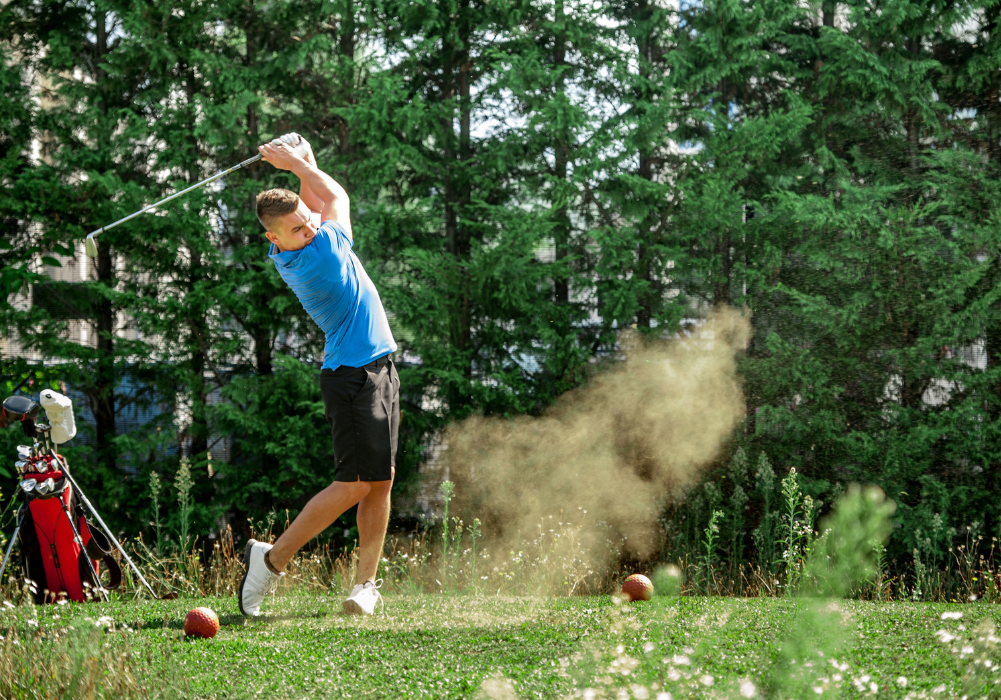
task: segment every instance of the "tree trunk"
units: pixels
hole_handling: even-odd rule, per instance
[[[834,27],[837,3],[833,0],[825,0],[822,4],[822,24],[826,27]]]
[[[342,58],[346,60],[347,66],[341,75],[341,80],[345,82],[343,86],[342,95],[354,95],[353,84],[355,76],[354,58],[356,47],[356,32],[355,9],[353,0],[344,0],[344,12],[340,29],[339,44],[339,52]],[[338,153],[342,156],[351,156],[352,150],[350,126],[346,120],[339,119],[338,138]]]
[[[562,68],[566,65],[565,24],[564,0],[556,0],[555,11],[556,34],[554,52],[554,65],[557,72],[556,87],[557,100],[562,102],[565,92],[565,81]],[[564,201],[554,211],[555,222],[554,231],[555,260],[558,265],[569,256],[570,222],[567,207]],[[561,185],[567,180],[569,155],[568,150],[569,133],[561,132],[556,135],[555,154],[555,176]],[[569,301],[569,287],[567,275],[559,271],[554,280],[554,299],[556,304],[566,305]],[[556,193],[557,198],[563,199],[562,193]]]
[[[451,76],[452,84],[448,97],[458,97],[459,109],[459,125],[458,152],[453,152],[450,146],[446,146],[446,156],[448,167],[445,177],[446,200],[445,205],[445,220],[449,254],[455,258],[455,269],[459,271],[460,278],[456,280],[451,313],[451,345],[461,352],[468,350],[470,338],[470,307],[468,261],[470,250],[470,240],[461,220],[461,211],[469,204],[471,193],[466,182],[466,167],[471,154],[470,145],[471,110],[470,103],[470,59],[468,45],[470,34],[468,22],[468,2],[462,2],[459,8],[458,42],[448,50],[454,58],[446,63],[446,74]],[[472,362],[465,362],[464,375],[468,378],[472,377]],[[451,132],[453,127],[450,121],[442,125]]]
[[[720,232],[717,242],[716,254],[719,262],[719,272],[714,285],[714,306],[721,306],[730,304],[732,264],[730,251],[731,245],[730,228],[724,227]]]
[[[116,468],[117,452],[114,441],[116,433],[115,376],[114,312],[110,299],[102,297],[97,307],[97,371],[94,380],[94,409],[97,449],[101,459],[108,468],[112,469]],[[109,246],[103,244],[98,247],[97,270],[99,283],[109,288],[113,288],[115,283],[114,265]]]
[[[659,218],[657,206],[652,204],[639,225],[639,244],[637,250],[637,274],[647,285],[638,298],[637,326],[651,328],[661,300],[660,270],[656,269],[655,251],[657,242],[653,239]],[[647,92],[651,77],[651,64],[653,57],[653,40],[651,36],[650,21],[653,10],[648,2],[644,0],[637,4],[638,25],[647,27],[646,32],[637,36],[638,70],[642,87],[636,91],[636,103],[643,109],[650,98]],[[639,141],[638,154],[638,175],[645,180],[653,181],[655,177],[653,162],[654,153],[647,133],[642,127],[638,132]]]
[[[115,374],[114,309],[110,300],[102,296],[97,309],[97,371],[94,380],[94,409],[97,451],[106,467],[113,470],[117,467],[116,433]],[[108,53],[107,18],[105,11],[97,11],[95,15],[96,66],[95,81],[100,96],[98,105],[103,117],[107,118],[108,104],[103,95],[106,75],[100,67],[103,57]],[[115,267],[109,246],[101,244],[98,248],[97,268],[98,282],[109,288],[113,288],[115,283]],[[103,163],[101,170],[110,170],[112,165]]]
[[[210,346],[208,324],[203,310],[197,301],[198,306],[186,305],[185,311],[189,334],[188,343],[190,373],[188,390],[191,403],[191,425],[187,428],[188,454],[194,456],[206,453],[208,441],[207,400],[204,376],[207,364],[206,352]],[[193,299],[200,284],[207,278],[198,246],[188,243],[190,265],[188,277],[187,301]],[[193,70],[187,70],[185,84],[188,109],[189,133],[195,133],[195,100],[200,88]],[[192,152],[188,173],[188,183],[192,184],[200,179],[201,174],[197,166],[194,152]]]

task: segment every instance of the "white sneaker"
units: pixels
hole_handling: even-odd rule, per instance
[[[269,592],[273,592],[279,579],[286,574],[274,574],[267,566],[264,557],[267,552],[272,549],[272,545],[250,539],[245,547],[244,562],[246,571],[240,586],[238,598],[240,611],[245,615],[255,616],[259,615],[259,608],[264,598]]]
[[[376,603],[382,601],[381,595],[378,590],[383,585],[383,579],[373,581],[369,580],[362,584],[357,584],[353,589],[350,596],[342,603],[343,611],[348,614],[365,615],[372,615],[374,611]]]

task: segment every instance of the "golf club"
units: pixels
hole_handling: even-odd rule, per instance
[[[63,457],[59,455],[62,466],[63,473],[75,490],[81,500],[94,516],[101,528],[139,579],[144,585],[152,597],[159,600],[173,599],[177,597],[177,593],[169,593],[163,596],[158,596],[116,538],[109,527],[105,523],[97,511],[75,481],[69,471],[68,465]]]
[[[94,586],[106,603],[109,599],[108,592],[101,583],[100,579],[93,562],[86,553],[86,548],[76,524],[66,502],[59,496],[58,501],[66,518],[70,525],[74,539],[82,555],[81,557],[86,563],[95,585]],[[43,483],[47,485],[53,482],[52,478]],[[87,587],[87,583],[85,581],[82,586]]]
[[[2,577],[3,572],[5,569],[14,545],[17,541],[17,538],[26,515],[28,511],[27,504],[23,504],[19,510],[17,524],[5,553],[2,563],[0,563],[0,577]]]
[[[101,233],[181,196],[255,162],[262,159],[263,155],[257,154],[230,168],[220,172],[182,190],[166,197],[144,208],[96,230],[88,234],[85,241],[86,254],[90,257],[97,258],[98,252],[95,237]],[[293,135],[298,139],[293,147],[297,154],[304,156],[309,145],[305,140],[297,135]],[[276,139],[271,142],[280,140]]]

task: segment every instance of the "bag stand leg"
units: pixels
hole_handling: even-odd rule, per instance
[[[81,537],[65,502],[59,496],[59,500],[63,511],[69,522],[77,544],[78,545],[90,571],[96,586],[102,597],[106,603],[109,599],[108,594],[101,583],[98,575],[92,561],[87,553]]]
[[[19,516],[15,530],[5,553],[2,563],[0,566],[0,581],[2,581],[2,576],[7,564],[14,545],[17,540],[18,535],[27,512],[26,504],[19,509]]]
[[[70,482],[82,501],[93,515],[103,530],[133,571],[149,592],[154,599],[171,599],[176,598],[176,594],[169,594],[165,596],[157,596],[150,585],[143,576],[137,567],[126,553],[124,549],[103,520],[70,473],[65,460],[60,456],[62,460],[63,472]]]

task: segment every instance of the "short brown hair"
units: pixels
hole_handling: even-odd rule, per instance
[[[282,188],[273,188],[258,194],[256,202],[256,213],[261,224],[270,231],[275,220],[296,210],[299,202],[298,194]]]

